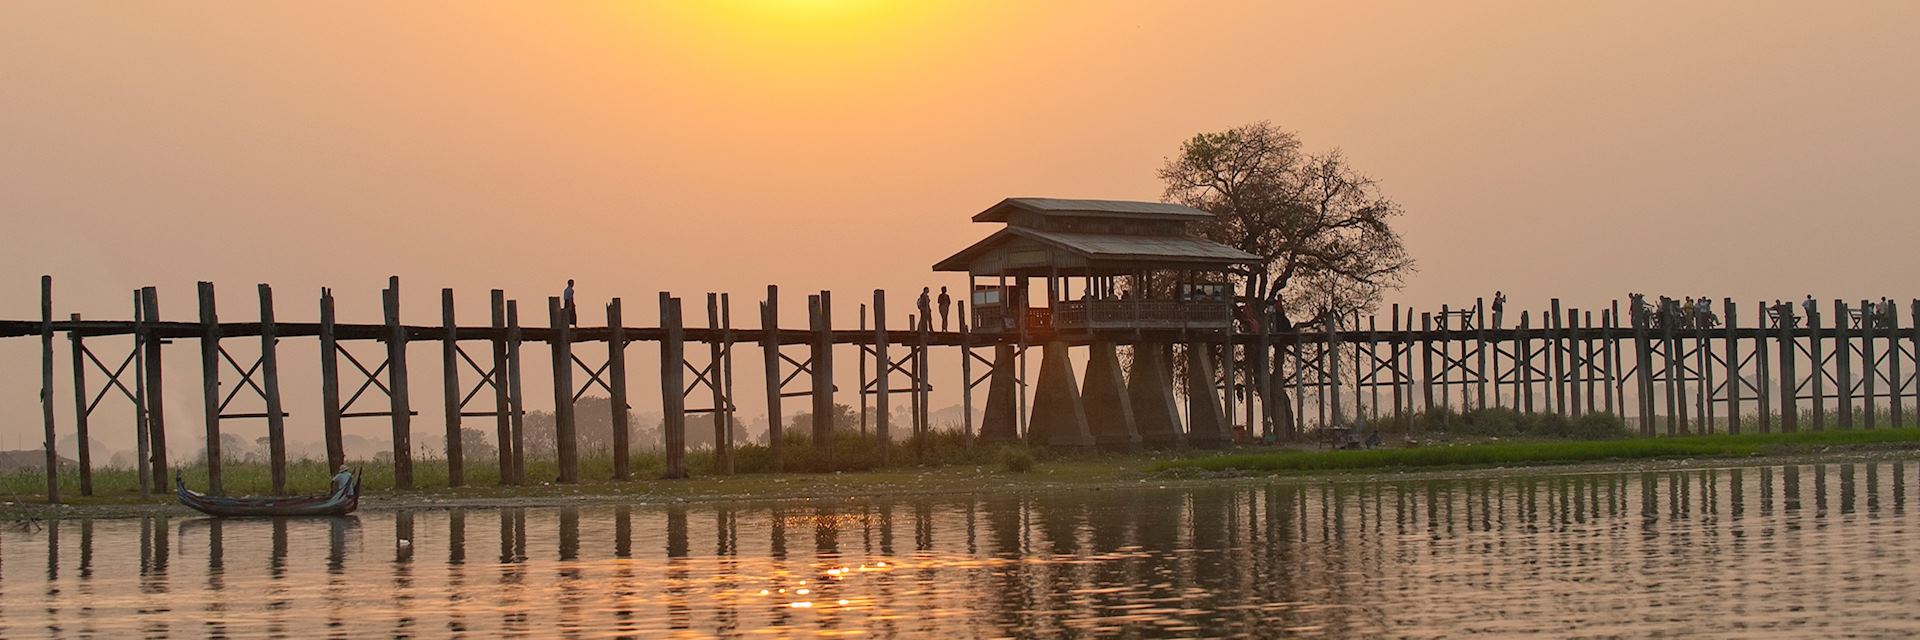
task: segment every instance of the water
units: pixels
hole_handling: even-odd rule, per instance
[[[385,511],[344,519],[221,521],[188,516],[54,521],[0,531],[0,637],[282,637],[447,636],[690,637],[837,636],[1050,637],[1623,635],[1705,637],[1920,636],[1920,516],[1909,508],[1920,463],[1858,463],[1643,473],[1311,484],[1267,483],[1192,489],[1130,488],[1117,490],[773,504]]]

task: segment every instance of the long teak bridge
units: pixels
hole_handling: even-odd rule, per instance
[[[349,419],[384,419],[390,425],[396,486],[412,488],[413,376],[409,344],[438,343],[449,484],[465,482],[461,432],[465,419],[492,419],[502,483],[525,482],[524,379],[535,370],[551,373],[560,482],[580,481],[574,403],[595,388],[611,397],[613,480],[630,478],[628,349],[637,343],[657,344],[667,477],[685,476],[688,420],[711,420],[717,472],[732,472],[736,347],[759,347],[772,458],[781,461],[784,400],[809,398],[814,442],[834,438],[835,357],[855,354],[862,413],[872,400],[874,436],[892,441],[892,397],[906,395],[909,437],[928,434],[933,349],[958,349],[962,428],[969,442],[1019,440],[1061,448],[1203,447],[1298,438],[1321,427],[1444,409],[1503,407],[1573,416],[1599,412],[1635,417],[1643,435],[1866,427],[1905,422],[1905,401],[1920,391],[1920,330],[1890,303],[1832,301],[1830,319],[1818,304],[1755,305],[1753,326],[1741,326],[1734,301],[1721,301],[1722,323],[1670,304],[1563,308],[1559,301],[1511,322],[1481,302],[1419,313],[1392,305],[1386,318],[1324,315],[1313,326],[1292,326],[1231,284],[1251,256],[1184,235],[1184,225],[1207,213],[1156,203],[1011,198],[975,218],[1009,226],[935,267],[969,272],[969,289],[958,304],[958,330],[936,330],[931,303],[918,304],[904,327],[890,324],[885,290],[858,304],[857,329],[836,322],[832,292],[809,293],[806,329],[779,327],[780,291],[770,285],[760,303],[758,328],[733,327],[731,295],[708,293],[705,326],[686,326],[681,299],[662,291],[655,326],[628,326],[619,297],[606,302],[604,326],[574,326],[560,297],[548,298],[546,326],[523,326],[518,302],[493,289],[486,324],[459,324],[452,289],[440,290],[440,325],[403,325],[398,277],[381,292],[383,323],[337,323],[331,290],[320,291],[318,322],[281,322],[270,286],[258,285],[258,321],[221,321],[212,283],[199,284],[197,321],[161,321],[159,292],[150,287],[132,292],[132,320],[55,318],[52,278],[43,276],[40,320],[0,320],[0,338],[39,336],[48,499],[59,500],[57,396],[71,397],[80,493],[92,494],[89,417],[108,401],[131,404],[142,488],[167,486],[163,343],[197,343],[210,491],[222,491],[220,433],[225,420],[265,420],[273,489],[285,490],[287,440],[278,355],[285,339],[314,338],[320,357],[322,428],[330,467],[346,463],[341,424]],[[55,337],[68,337],[72,379],[63,389],[55,378]],[[546,345],[548,364],[523,363],[526,343]],[[237,340],[258,344],[258,357],[238,358],[225,347]],[[1026,352],[1042,349],[1039,377],[1030,391]],[[605,344],[606,358],[589,362],[574,346]],[[1073,349],[1086,349],[1084,378],[1075,379]],[[975,391],[988,390],[979,426],[974,424]],[[234,410],[242,395],[265,410]],[[1920,319],[1920,299],[1906,305]]]

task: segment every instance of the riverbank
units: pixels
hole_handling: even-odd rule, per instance
[[[1570,474],[1651,471],[1757,465],[1912,459],[1920,456],[1920,429],[1902,429],[1587,441],[1479,441],[1442,446],[1393,448],[1367,451],[1283,451],[1240,449],[1224,452],[1152,453],[1080,457],[1046,461],[1023,473],[988,464],[889,468],[864,472],[710,475],[678,480],[595,481],[576,484],[535,483],[525,486],[489,485],[371,493],[362,499],[362,509],[485,508],[629,503],[648,504],[741,501],[841,500],[899,496],[1185,487],[1224,483],[1313,482],[1368,480],[1404,481],[1534,473]],[[133,516],[156,513],[190,513],[164,491],[146,499],[119,493],[72,499],[62,505],[42,504],[16,492],[0,499],[0,519]]]

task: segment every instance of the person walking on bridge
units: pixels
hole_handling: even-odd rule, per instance
[[[937,299],[939,314],[941,321],[940,330],[944,332],[948,330],[950,309],[952,305],[952,300],[947,287],[943,286],[939,294]]]
[[[563,292],[563,305],[566,313],[569,326],[578,327],[577,314],[574,298],[574,291],[575,281],[572,279],[568,279],[567,284]]]
[[[917,330],[929,330],[931,325],[932,307],[930,287],[924,287],[918,298],[917,303],[919,314]]]

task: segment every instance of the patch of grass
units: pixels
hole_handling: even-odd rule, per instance
[[[1551,413],[1527,413],[1504,407],[1492,407],[1459,412],[1435,407],[1410,416],[1384,418],[1372,426],[1384,434],[1407,435],[1434,433],[1462,436],[1497,437],[1527,437],[1590,440],[1631,438],[1634,433],[1621,418],[1607,412],[1594,412],[1571,418]]]
[[[1859,430],[1666,438],[1642,438],[1589,441],[1539,441],[1468,444],[1453,446],[1352,451],[1246,453],[1178,459],[1153,465],[1152,470],[1161,472],[1187,470],[1261,472],[1268,473],[1389,468],[1418,468],[1460,466],[1488,466],[1690,457],[1735,457],[1837,446],[1857,446],[1887,443],[1920,443],[1920,428],[1881,430]]]

